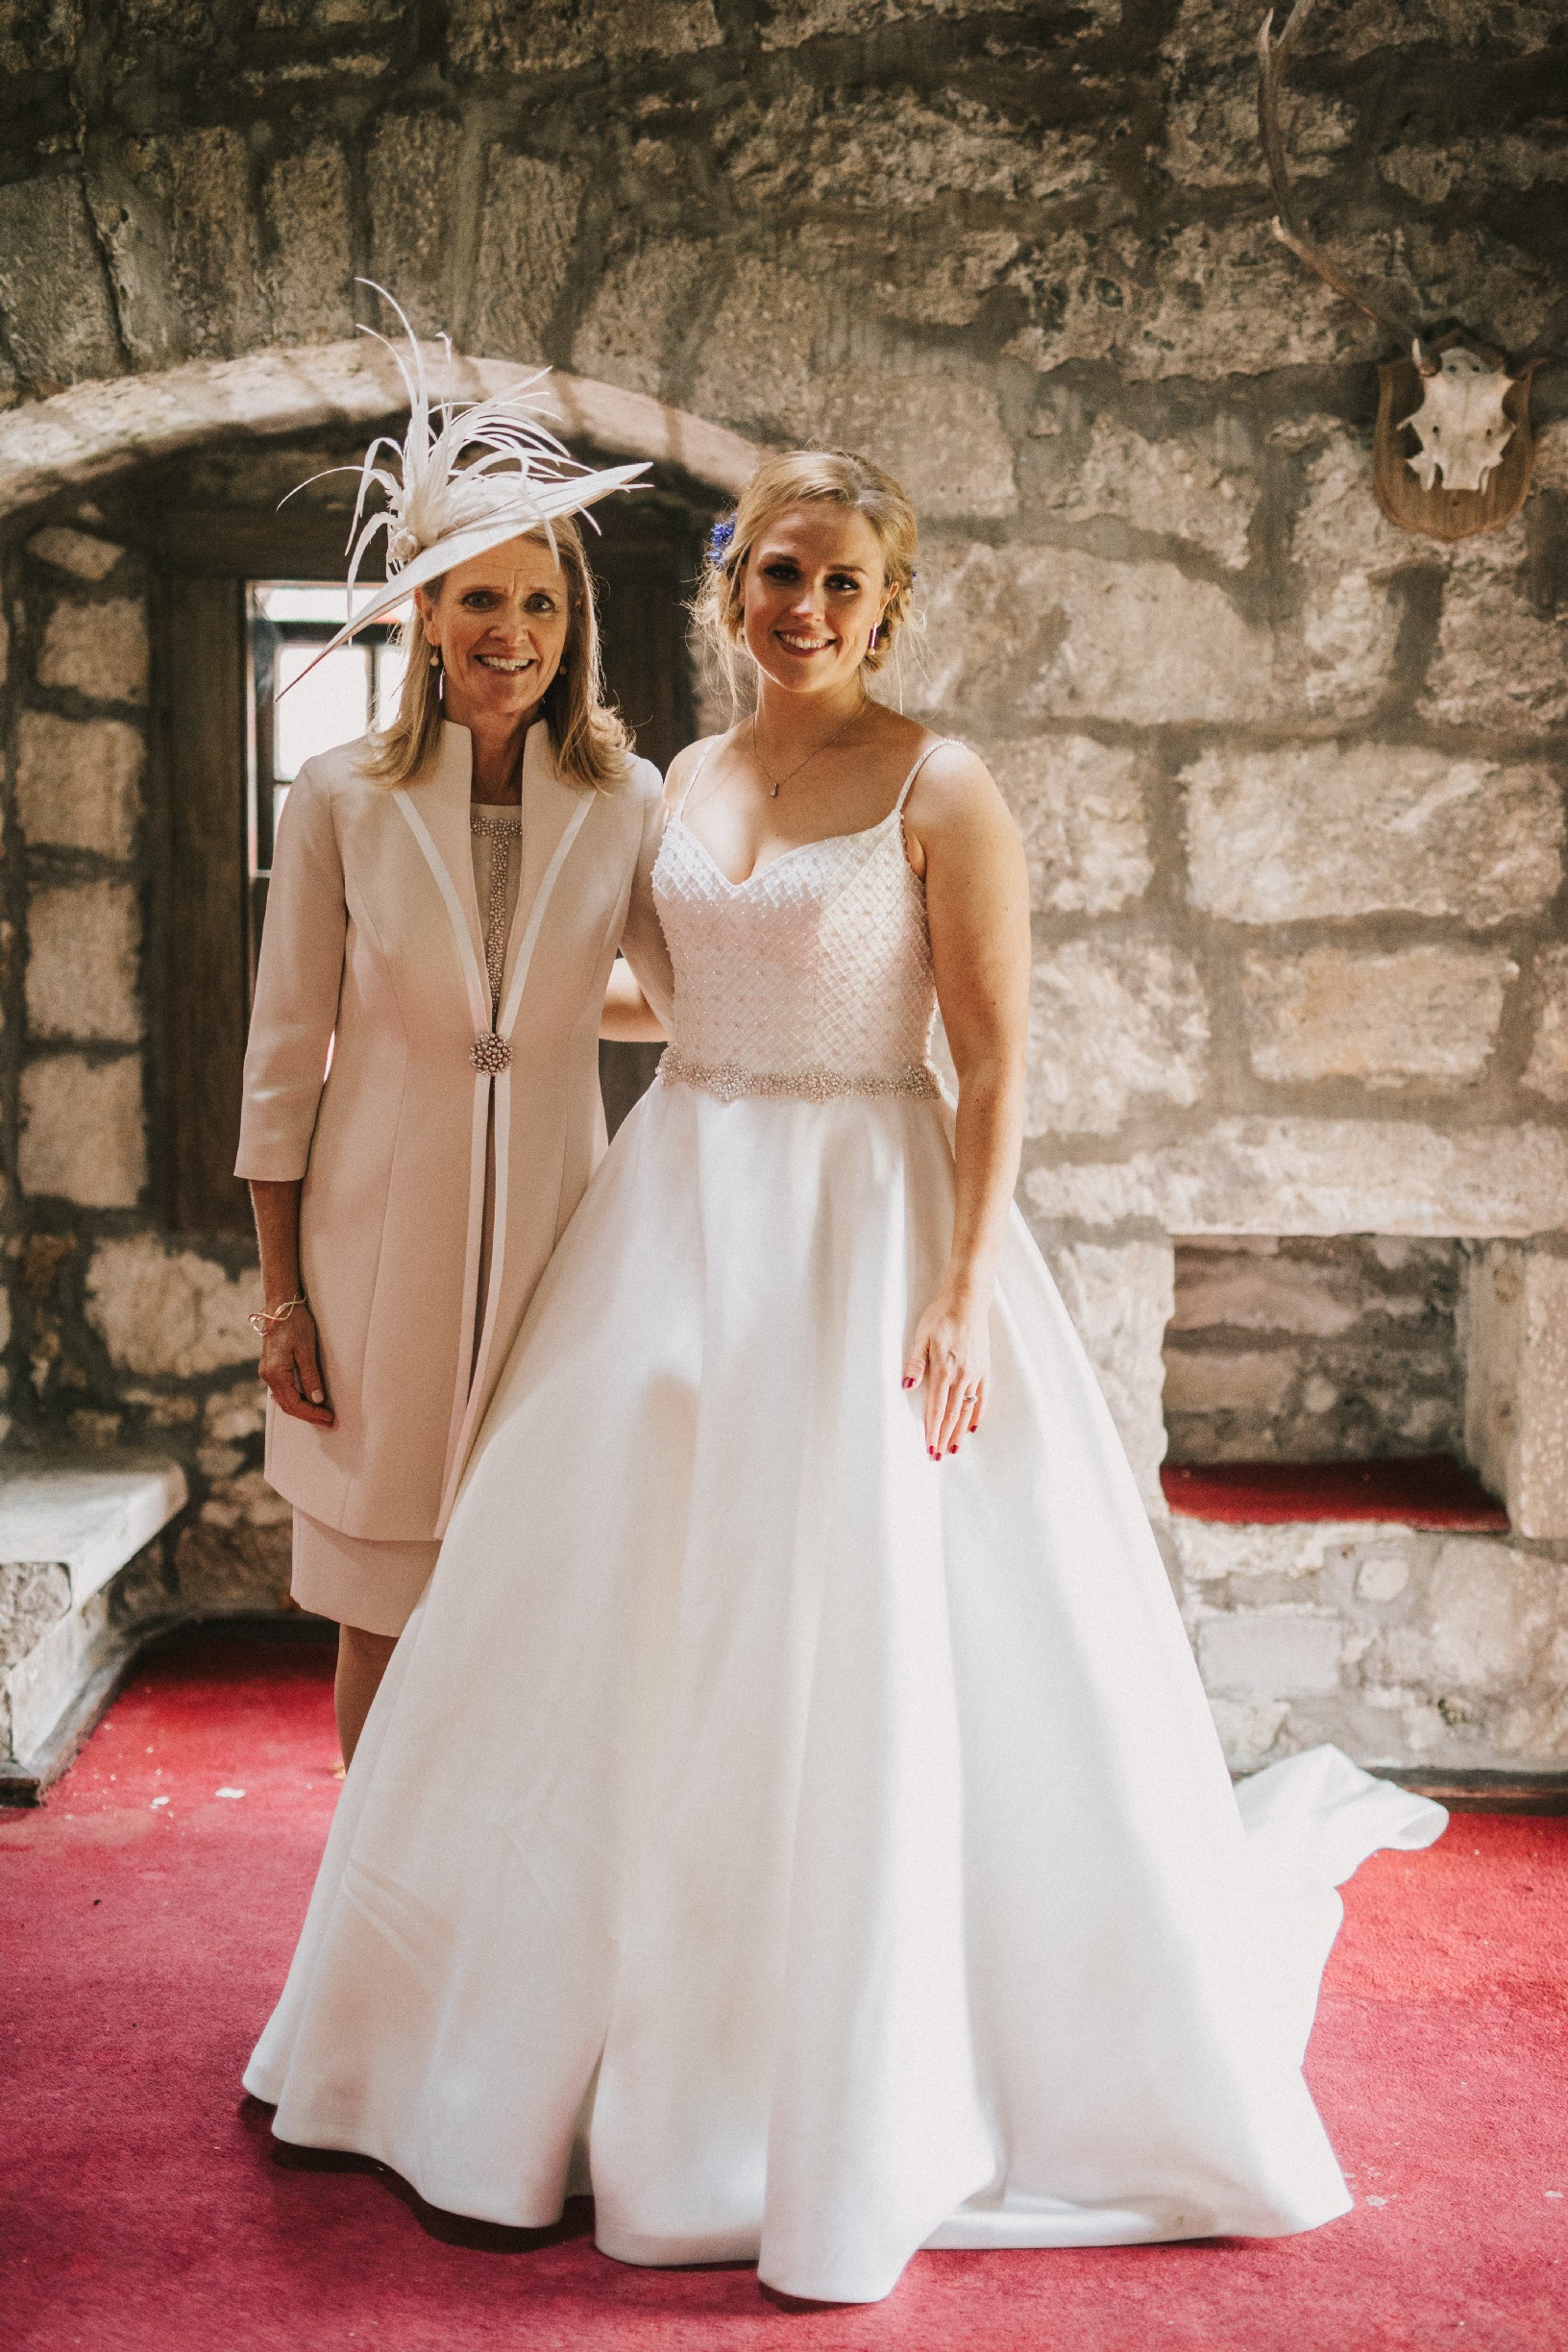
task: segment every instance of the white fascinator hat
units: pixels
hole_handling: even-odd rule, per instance
[[[377,436],[363,458],[349,540],[348,620],[292,684],[363,627],[405,603],[416,589],[516,536],[540,530],[635,482],[649,470],[647,460],[595,471],[576,462],[540,420],[547,404],[548,370],[527,377],[499,395],[462,406],[431,399],[422,348],[395,298],[369,280],[360,280],[389,305],[404,331],[405,352],[371,328],[360,327],[390,353],[407,393],[411,417],[402,445],[389,435]],[[355,608],[355,598],[360,565],[380,533],[385,535],[385,579]],[[383,494],[384,507],[365,519],[366,503],[373,490]],[[318,474],[288,496],[326,477]]]

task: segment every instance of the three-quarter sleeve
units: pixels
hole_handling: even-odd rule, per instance
[[[240,1179],[300,1180],[306,1173],[338,1007],[344,966],[347,915],[342,859],[328,788],[313,776],[307,761],[292,787],[279,825],[244,1070],[240,1141],[235,1172]]]
[[[644,820],[642,841],[620,948],[646,996],[666,1030],[670,1030],[674,1006],[674,975],[669,951],[652,895],[651,877],[663,834],[666,814],[658,772],[650,765],[640,764],[638,781],[644,793]]]

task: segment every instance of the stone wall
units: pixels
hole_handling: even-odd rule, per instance
[[[1431,1398],[1511,1502],[1516,1538],[1409,1549],[1399,1641],[1363,1622],[1362,1567],[1298,1572],[1260,1539],[1244,1568],[1203,1550],[1213,1531],[1165,1530],[1188,1605],[1254,1630],[1198,1638],[1214,1689],[1250,1707],[1247,1756],[1331,1730],[1395,1759],[1443,1724],[1449,1760],[1560,1760],[1568,1735],[1539,1698],[1568,1545],[1568,1503],[1550,1468],[1564,1376],[1547,1346],[1568,1190],[1568,985],[1563,863],[1568,651],[1568,374],[1541,372],[1535,487],[1514,524],[1449,550],[1386,525],[1369,487],[1380,331],[1274,243],[1252,116],[1256,0],[448,0],[448,6],[0,0],[0,481],[15,484],[6,576],[4,1080],[17,1427],[118,1437],[142,1414],[184,1431],[207,1545],[263,1511],[242,1344],[243,1258],[170,1241],[147,1208],[136,1101],[149,1081],[132,975],[146,905],[136,811],[141,680],[135,565],[101,554],[83,485],[161,436],[222,440],[226,416],[290,431],[316,421],[287,387],[342,368],[367,273],[484,361],[546,360],[698,434],[859,442],[903,476],[922,508],[924,634],[893,689],[984,749],[1026,833],[1037,954],[1023,1200],[1097,1359],[1157,1515],[1163,1358],[1180,1240],[1355,1241],[1348,1258],[1278,1252],[1275,1269],[1372,1263],[1403,1239],[1450,1271],[1473,1240]],[[1568,29],[1558,9],[1511,0],[1330,0],[1294,72],[1290,141],[1310,211],[1332,249],[1434,324],[1453,316],[1523,356],[1568,328]],[[1320,1641],[1310,1705],[1267,1690],[1304,1607],[1339,1628]],[[1515,1629],[1465,1686],[1467,1579]],[[157,1374],[136,1365],[149,1328],[168,1339]]]

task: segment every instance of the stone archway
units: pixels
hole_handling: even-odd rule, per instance
[[[266,350],[233,360],[190,362],[165,371],[85,383],[0,415],[0,516],[29,508],[63,491],[83,489],[128,463],[164,456],[240,430],[273,437],[326,425],[374,425],[404,406],[404,389],[387,354],[368,336],[326,344]],[[644,394],[553,370],[550,387],[563,433],[625,454],[677,466],[700,482],[736,493],[764,453],[757,443]],[[449,366],[438,349],[430,351],[443,387],[458,400],[491,396],[537,371],[504,360],[457,354]]]

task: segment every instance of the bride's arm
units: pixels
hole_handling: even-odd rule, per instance
[[[959,1083],[955,1141],[955,1213],[950,1254],[941,1286],[919,1319],[904,1375],[905,1385],[925,1383],[925,1434],[930,1453],[943,1458],[980,1423],[989,1365],[989,1312],[1021,1148],[1031,947],[1027,868],[1017,829],[984,764],[958,747],[935,753],[919,776],[906,814],[912,862],[923,865],[937,993]]]

